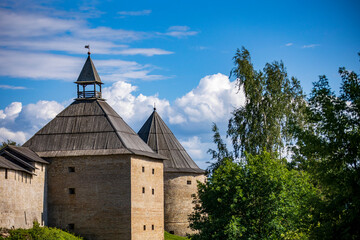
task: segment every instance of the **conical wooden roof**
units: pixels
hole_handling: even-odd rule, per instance
[[[197,165],[192,159],[159,115],[154,108],[153,112],[144,124],[138,133],[138,134],[151,148],[151,149],[168,158],[164,162],[164,172],[184,172],[199,173],[203,174],[205,171],[200,169]]]
[[[93,155],[124,154],[135,154],[160,159],[165,158],[158,154],[154,153],[150,147],[146,144],[104,100],[98,99],[90,99],[88,100],[76,100],[33,136],[23,146],[28,147],[35,152],[41,157],[70,156]]]

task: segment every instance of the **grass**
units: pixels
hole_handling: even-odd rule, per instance
[[[60,240],[82,240],[82,238],[73,235],[65,231],[56,228],[44,227],[40,227],[38,223],[34,223],[33,228],[27,229],[14,229],[10,230],[4,229],[0,229],[0,240],[51,240],[55,239]],[[164,240],[190,240],[189,238],[173,235],[165,231],[164,234]]]
[[[2,233],[0,236],[0,240],[50,240],[54,239],[63,240],[82,240],[82,238],[81,237],[77,237],[67,232],[63,231],[59,229],[46,227],[40,227],[38,223],[34,222],[33,228],[27,229],[19,229],[7,230],[5,235],[4,236],[5,230],[3,229],[2,228]]]
[[[164,236],[166,237],[163,239],[168,240],[189,240],[189,239],[185,237],[181,237],[179,236],[173,235],[165,231]]]

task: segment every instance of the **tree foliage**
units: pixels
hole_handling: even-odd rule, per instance
[[[200,232],[192,236],[192,240],[223,239],[306,239],[312,227],[312,210],[306,203],[316,199],[316,189],[310,184],[306,173],[287,169],[286,163],[274,158],[267,151],[255,156],[246,154],[246,160],[236,163],[228,159],[218,166],[204,184],[199,183],[198,197],[195,201],[196,205],[195,212],[190,216],[191,227]]]
[[[235,66],[232,71],[232,75],[236,76],[239,90],[243,89],[246,99],[245,105],[234,111],[232,117],[229,122],[228,135],[232,140],[236,157],[245,155],[245,152],[253,154],[258,154],[265,148],[270,152],[277,152],[282,153],[289,145],[294,144],[292,130],[294,125],[301,123],[305,105],[304,96],[299,81],[293,77],[289,78],[283,62],[279,62],[267,63],[262,71],[255,70],[252,63],[249,51],[244,48],[238,49],[234,58],[234,62]]]
[[[8,145],[20,146],[16,143],[16,142],[8,139],[6,142],[2,142],[0,146],[0,150]]]
[[[295,159],[300,167],[306,170],[312,174],[314,180],[322,190],[323,200],[317,209],[317,219],[321,224],[313,236],[319,239],[360,239],[360,80],[358,75],[352,71],[348,71],[344,68],[340,68],[339,73],[342,79],[342,84],[339,97],[331,90],[328,80],[325,76],[321,76],[318,82],[315,83],[309,101],[306,121],[308,123],[303,127],[298,129],[298,135],[299,141]]]

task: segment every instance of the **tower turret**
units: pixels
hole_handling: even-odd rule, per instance
[[[102,97],[101,85],[103,84],[91,59],[90,54],[90,50],[88,53],[88,57],[86,61],[76,82],[77,86],[77,99],[75,100],[90,99],[101,99]]]

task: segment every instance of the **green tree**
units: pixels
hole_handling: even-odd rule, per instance
[[[339,97],[331,89],[328,81],[325,76],[321,76],[318,82],[315,83],[308,103],[307,120],[307,124],[303,127],[299,128],[297,133],[299,138],[298,147],[295,160],[300,168],[307,170],[312,175],[313,179],[321,189],[323,197],[320,205],[316,208],[317,212],[316,217],[320,224],[319,228],[314,233],[314,237],[321,239],[360,239],[360,82],[359,77],[355,72],[340,68],[339,73],[342,79],[342,84]]]
[[[190,238],[194,240],[222,239],[307,239],[309,233],[312,228],[312,210],[307,203],[316,200],[316,189],[310,184],[307,173],[288,169],[283,161],[273,158],[270,153],[264,152],[257,156],[247,155],[243,161],[235,163],[229,159],[224,160],[222,164],[217,167],[209,177],[206,183],[199,183],[198,197],[195,201],[196,205],[194,213],[190,217],[191,227],[199,232]]]
[[[256,71],[252,64],[249,51],[244,48],[238,49],[234,58],[234,62],[235,66],[231,73],[236,77],[239,90],[243,89],[246,99],[245,105],[234,111],[232,117],[229,122],[228,135],[232,140],[235,152],[235,157],[244,156],[245,152],[253,154],[258,154],[265,148],[271,153],[276,152],[281,153],[295,142],[292,129],[294,125],[301,125],[303,113],[305,106],[304,96],[299,81],[293,77],[289,78],[283,63],[279,62],[267,63],[262,71]]]
[[[2,142],[0,146],[0,150],[8,145],[20,146],[16,143],[16,142],[8,139],[6,142]]]

